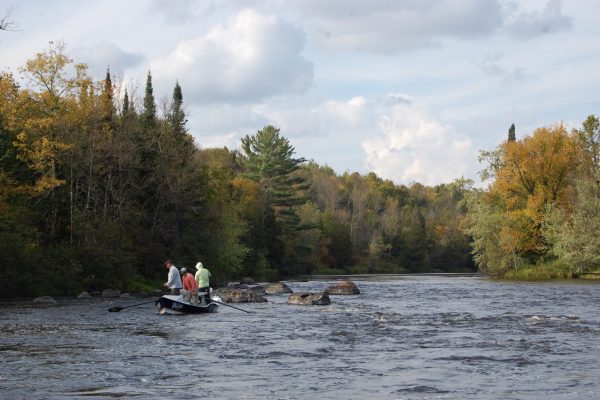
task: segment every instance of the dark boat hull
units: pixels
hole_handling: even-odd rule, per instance
[[[165,295],[158,299],[155,304],[160,313],[169,312],[167,313],[184,314],[197,314],[217,312],[218,304],[210,301],[208,304],[203,304],[195,305],[183,300],[181,296]]]

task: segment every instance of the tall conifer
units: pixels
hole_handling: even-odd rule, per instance
[[[508,141],[512,141],[512,142],[516,141],[516,131],[514,123],[512,123],[508,131]]]
[[[142,123],[146,129],[154,127],[156,122],[156,108],[155,99],[153,93],[152,78],[151,73],[149,70],[147,77],[144,100],[143,102],[144,108],[142,114]]]
[[[172,109],[169,118],[171,122],[174,134],[177,136],[179,136],[187,132],[186,126],[187,121],[185,117],[185,113],[182,108],[183,102],[182,89],[177,81],[173,91]]]
[[[115,112],[114,108],[113,97],[113,88],[110,74],[110,70],[111,69],[107,68],[106,75],[104,82],[102,94],[101,96],[102,118],[104,122],[108,122],[112,121]]]
[[[122,108],[122,116],[127,116],[130,112],[130,103],[127,89],[125,89]]]

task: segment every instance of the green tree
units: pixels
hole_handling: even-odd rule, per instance
[[[270,125],[259,131],[254,135],[248,135],[242,138],[243,164],[246,177],[258,183],[261,191],[260,231],[264,234],[264,243],[270,260],[277,265],[282,266],[284,258],[293,254],[285,249],[293,241],[294,236],[299,227],[299,218],[294,207],[306,202],[305,192],[309,188],[304,178],[298,171],[305,158],[293,158],[295,151],[287,139],[280,135],[280,130]]]
[[[561,263],[568,268],[570,275],[599,270],[600,266],[600,226],[600,186],[596,184],[600,176],[596,176],[596,179],[585,179],[577,181],[577,200],[571,213],[556,207],[549,209],[544,227],[544,236],[551,247],[553,254],[557,256]]]
[[[589,115],[583,123],[583,129],[575,131],[579,139],[582,152],[582,164],[581,166],[584,176],[591,177],[598,177],[600,170],[600,121],[595,115]],[[596,182],[600,185],[600,180]]]
[[[152,78],[150,70],[147,75],[145,90],[145,93],[143,101],[143,108],[141,116],[143,121],[143,124],[146,129],[150,129],[154,127],[156,122],[157,115],[156,114],[156,107],[154,95],[153,91]]]

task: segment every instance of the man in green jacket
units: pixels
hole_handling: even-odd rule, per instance
[[[209,280],[211,275],[210,271],[203,267],[203,264],[199,261],[196,265],[197,271],[195,275],[195,279],[198,285],[199,292],[205,291],[208,295],[209,289]]]

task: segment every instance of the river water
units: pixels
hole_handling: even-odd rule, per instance
[[[145,399],[188,399],[192,398],[237,399],[600,399],[600,284],[573,282],[520,283],[491,281],[482,277],[418,276],[381,276],[352,278],[362,292],[356,296],[332,296],[330,306],[287,306],[287,295],[268,296],[269,303],[234,305],[254,313],[248,314],[222,305],[216,314],[174,316],[157,314],[151,303],[109,314],[108,307],[136,304],[149,299],[111,300],[61,300],[58,305],[0,304],[0,399],[54,399],[135,397]],[[331,279],[285,282],[295,291],[319,291],[335,281]]]

